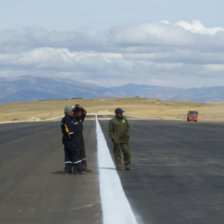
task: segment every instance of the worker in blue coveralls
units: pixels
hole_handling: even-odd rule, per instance
[[[77,104],[73,107],[74,116],[73,114],[73,116],[75,128],[76,132],[75,133],[77,140],[77,145],[81,158],[83,167],[85,172],[91,172],[91,170],[87,168],[86,153],[84,144],[83,131],[83,123],[86,116],[87,112],[81,105]],[[73,172],[76,173],[76,170],[74,166]]]
[[[72,170],[73,164],[79,174],[84,174],[85,172],[83,168],[82,161],[78,147],[78,139],[76,133],[79,131],[74,121],[74,112],[72,106],[66,106],[64,112],[65,116],[62,118],[61,123],[61,130],[63,135],[62,139],[63,145],[64,143],[65,163],[65,174],[72,174]],[[81,117],[81,112],[79,112],[79,113]]]

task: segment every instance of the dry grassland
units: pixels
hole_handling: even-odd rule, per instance
[[[39,101],[15,103],[10,103],[0,104],[0,122],[2,123],[10,121],[38,121],[55,119],[63,116],[63,111],[65,106],[79,104],[86,108],[89,115],[113,115],[115,107],[120,107],[125,110],[125,115],[128,116],[133,117],[133,119],[151,119],[174,120],[186,120],[185,115],[189,110],[197,110],[199,113],[199,121],[214,122],[224,122],[224,103],[206,103],[184,102],[167,102],[154,99],[138,98],[122,98],[120,99],[77,99],[59,100]]]

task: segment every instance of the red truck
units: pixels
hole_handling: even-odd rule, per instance
[[[189,111],[187,114],[187,121],[192,121],[197,122],[198,120],[198,111]]]

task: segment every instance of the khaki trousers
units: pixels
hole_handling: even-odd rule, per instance
[[[117,143],[113,142],[113,153],[116,166],[117,169],[122,169],[121,155],[121,151],[122,151],[124,159],[124,162],[125,168],[130,168],[131,160],[130,150],[129,143]]]

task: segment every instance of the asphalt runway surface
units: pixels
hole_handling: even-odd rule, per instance
[[[85,122],[85,130],[84,134],[88,151],[89,166],[93,169],[92,175],[78,175],[68,176],[64,175],[64,154],[61,139],[60,122],[50,122],[48,123],[34,123],[8,124],[0,125],[0,178],[1,182],[0,187],[0,223],[3,224],[63,224],[101,223],[101,207],[98,183],[98,173],[96,152],[95,122]]]
[[[118,173],[125,193],[137,219],[138,223],[161,224],[224,224],[224,124],[201,123],[170,121],[130,121],[131,127],[131,137],[130,141],[132,158],[132,165],[133,171],[122,171]],[[94,171],[90,174],[67,176],[63,175],[63,148],[61,143],[60,122],[3,124],[0,128],[0,223],[8,224],[43,223],[69,223],[82,223],[87,224],[102,223],[102,214],[99,184],[99,176],[97,160],[96,130],[95,121],[85,121],[84,134],[89,167]],[[101,119],[100,124],[111,151],[112,146],[107,134],[107,121]]]

